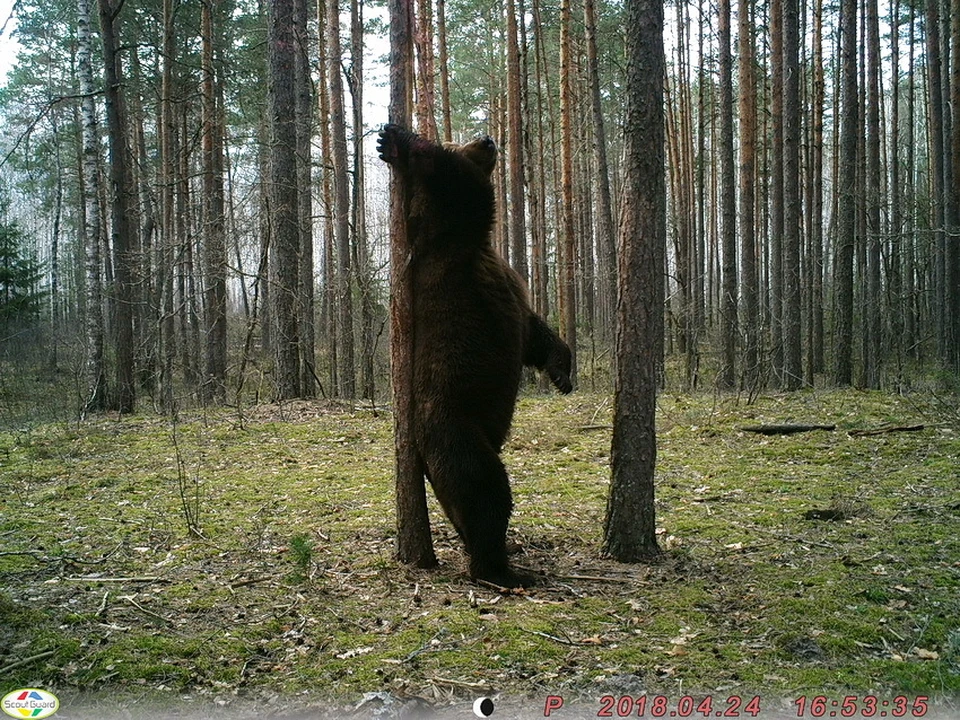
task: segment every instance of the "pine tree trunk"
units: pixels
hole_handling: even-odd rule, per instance
[[[771,113],[772,136],[771,143],[770,200],[770,236],[768,254],[769,297],[768,306],[771,336],[771,364],[779,385],[783,384],[782,380],[784,351],[783,342],[783,245],[785,204],[784,189],[784,122],[783,13],[783,0],[771,0],[770,9],[771,74],[772,78]]]
[[[446,23],[445,0],[437,0],[438,55],[440,83],[443,142],[452,142],[452,135],[451,106],[450,102],[448,56]]]
[[[350,234],[350,205],[349,162],[346,137],[346,120],[341,65],[342,56],[340,36],[339,0],[328,0],[327,29],[327,45],[329,56],[330,119],[332,139],[332,173],[334,204],[334,220],[335,248],[337,256],[338,356],[338,396],[348,398],[356,397],[354,349],[352,280],[353,274]]]
[[[597,255],[598,269],[599,324],[601,329],[601,337],[607,337],[614,320],[616,294],[616,249],[605,125],[601,97],[597,40],[595,0],[584,0],[584,18],[587,59],[587,75],[590,91],[594,144],[593,149],[597,181],[596,232],[598,240],[598,251]]]
[[[521,110],[521,83],[523,79],[521,72],[515,0],[506,0],[507,28],[507,147],[509,159],[509,193],[510,203],[509,226],[512,267],[527,281],[529,276],[527,257],[526,236],[525,190],[524,183],[525,169],[523,116]]]
[[[881,180],[880,89],[880,45],[877,0],[865,0],[866,39],[866,77],[867,89],[866,126],[866,212],[867,216],[866,235],[867,250],[865,316],[864,330],[866,334],[864,361],[866,387],[873,389],[879,388],[882,353],[881,322],[882,313],[881,284]]]
[[[223,403],[226,398],[226,356],[227,346],[226,291],[226,251],[223,168],[223,129],[220,122],[221,110],[216,89],[218,85],[214,63],[215,34],[220,31],[215,26],[214,14],[218,4],[215,0],[202,3],[202,78],[203,149],[204,263],[205,274],[204,302],[205,374],[201,394],[205,401]]]
[[[364,141],[363,98],[363,51],[364,35],[361,0],[351,0],[351,66],[349,75],[353,110],[353,174],[354,178],[352,202],[353,232],[353,241],[357,264],[355,275],[358,282],[361,306],[361,359],[360,366],[361,386],[360,393],[363,398],[372,400],[375,395],[375,377],[374,358],[375,348],[374,325],[375,277],[370,258],[367,231],[363,139]]]
[[[103,49],[105,93],[109,144],[111,223],[111,243],[114,255],[114,283],[112,316],[113,338],[116,360],[116,396],[111,404],[119,413],[132,413],[135,408],[136,393],[135,380],[135,354],[134,309],[136,305],[136,275],[137,253],[135,192],[132,179],[131,162],[127,140],[128,126],[123,94],[123,75],[121,61],[118,51],[117,15],[122,3],[115,8],[110,0],[99,0],[101,35]]]
[[[627,56],[625,135],[626,139],[624,209],[620,243],[616,389],[614,403],[614,426],[611,455],[612,477],[604,530],[604,552],[624,563],[656,557],[660,552],[655,535],[654,474],[656,459],[655,418],[658,364],[663,335],[663,274],[666,236],[664,166],[663,69],[663,0],[626,0]]]
[[[856,241],[856,218],[857,130],[859,111],[857,68],[857,0],[841,0],[841,38],[840,123],[837,213],[834,273],[834,359],[833,380],[836,385],[850,385],[853,378],[853,339],[854,317],[853,288],[853,264]]]
[[[782,280],[783,354],[782,387],[788,391],[800,388],[803,379],[801,309],[801,204],[800,123],[799,0],[782,0],[783,10],[783,183],[784,207]]]
[[[174,298],[175,237],[175,192],[177,161],[177,132],[174,111],[174,97],[175,69],[177,60],[174,23],[175,17],[174,0],[164,0],[163,7],[164,28],[163,35],[163,54],[161,96],[160,150],[161,208],[160,255],[161,259],[158,282],[161,294],[162,314],[160,325],[161,366],[160,377],[160,391],[161,407],[171,415],[175,410],[173,373],[176,353]]]
[[[562,336],[569,346],[572,354],[571,380],[576,387],[577,362],[577,318],[575,270],[577,262],[576,257],[575,218],[573,184],[573,160],[572,139],[575,132],[572,123],[575,111],[573,93],[574,74],[571,32],[571,0],[562,0],[561,5],[560,51],[561,55],[561,86],[560,105],[562,221],[560,248],[559,298],[561,313],[561,324]]]
[[[300,273],[298,307],[300,333],[301,381],[301,396],[307,398],[316,397],[316,365],[314,251],[313,222],[313,168],[312,145],[313,112],[314,102],[308,24],[309,12],[306,0],[295,0],[294,17],[296,44],[295,79],[296,111],[296,152],[298,193],[299,269]]]
[[[738,327],[738,297],[736,207],[733,132],[733,94],[731,36],[731,9],[729,0],[720,0],[719,6],[720,140],[720,194],[722,274],[721,328],[721,364],[717,382],[719,388],[730,389],[735,386]]]
[[[295,71],[296,55],[293,0],[272,0],[268,40],[270,79],[271,148],[272,260],[271,282],[275,315],[276,391],[278,400],[294,399],[301,396],[300,333],[297,290],[300,284],[299,195],[297,185],[297,148]]]
[[[396,474],[397,535],[397,556],[400,561],[419,567],[434,567],[437,563],[433,548],[426,499],[424,468],[415,449],[413,420],[414,416],[413,373],[413,319],[412,274],[409,261],[411,252],[406,220],[409,207],[408,190],[397,172],[391,172],[390,206],[391,264],[391,371],[393,387]],[[389,0],[391,63],[389,121],[408,128],[411,120],[411,100],[412,50],[413,0]]]
[[[740,78],[739,98],[740,131],[739,202],[740,240],[742,311],[742,321],[744,340],[741,379],[742,386],[752,391],[759,383],[759,333],[760,321],[758,292],[757,245],[755,222],[756,123],[757,103],[754,67],[755,57],[752,19],[750,15],[751,5],[743,3],[739,7],[738,34]]]

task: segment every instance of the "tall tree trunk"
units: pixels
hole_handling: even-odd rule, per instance
[[[419,567],[434,567],[437,563],[433,548],[426,499],[424,468],[416,450],[414,441],[413,346],[414,341],[412,279],[410,260],[411,249],[406,220],[409,208],[409,192],[398,172],[392,171],[390,192],[391,278],[391,371],[393,387],[396,475],[397,533],[397,556],[400,561]],[[390,94],[389,121],[408,128],[411,120],[413,0],[389,0],[388,7],[390,19]]]
[[[110,0],[99,0],[101,36],[103,48],[106,115],[110,152],[111,237],[114,256],[113,337],[116,359],[116,395],[113,405],[119,413],[130,413],[134,411],[136,398],[135,375],[135,351],[134,314],[136,302],[136,265],[138,261],[136,231],[136,210],[128,138],[126,110],[124,105],[122,64],[118,49],[117,19],[122,2],[115,7]]]
[[[415,42],[418,70],[416,77],[417,88],[416,113],[419,134],[437,141],[439,136],[435,112],[435,68],[433,42],[433,25],[431,0],[417,0],[417,11],[415,21]]]
[[[841,386],[851,384],[853,377],[853,340],[854,318],[853,287],[853,264],[856,239],[856,219],[857,129],[859,113],[857,66],[857,0],[841,0],[841,75],[840,88],[841,96],[837,214],[834,271],[834,383]]]
[[[947,322],[944,360],[947,367],[955,373],[960,373],[960,237],[960,162],[960,2],[954,0],[950,4],[950,46],[951,50],[950,71],[950,92],[952,113],[951,134],[950,182],[947,214],[950,236],[945,248],[945,296]]]
[[[559,289],[558,293],[561,311],[561,323],[562,337],[570,347],[572,355],[571,380],[576,386],[577,363],[576,290],[575,272],[576,262],[575,215],[573,185],[573,160],[572,139],[575,132],[572,123],[575,111],[573,93],[574,76],[571,30],[571,0],[562,0],[560,14],[561,93],[560,98],[561,132],[561,165],[562,221],[560,248]]]
[[[301,393],[303,397],[310,398],[316,395],[316,365],[314,253],[313,220],[313,168],[312,145],[313,111],[314,104],[311,71],[307,0],[295,0],[294,17],[296,44],[295,74],[297,163],[299,252],[300,271],[298,312],[300,329],[301,383]]]
[[[598,241],[598,270],[599,320],[602,336],[606,337],[613,325],[615,309],[616,283],[616,251],[605,125],[601,97],[597,40],[595,0],[584,0],[584,18],[587,59],[587,78],[589,82],[594,142],[593,148],[597,185],[596,230]]]
[[[447,41],[445,0],[437,0],[438,57],[439,64],[441,103],[443,142],[452,142],[452,129],[450,95],[449,88],[448,48]]]
[[[319,113],[320,155],[324,159],[321,182],[322,188],[322,214],[324,218],[323,249],[323,289],[321,307],[321,320],[326,337],[329,382],[332,392],[336,393],[339,386],[339,362],[337,320],[337,276],[334,246],[334,209],[332,173],[332,135],[330,123],[330,90],[328,81],[319,84],[317,92]],[[318,75],[325,80],[329,76],[327,19],[328,15],[326,0],[318,0],[317,7],[318,41]]]
[[[215,36],[219,31],[214,16],[218,6],[217,0],[208,0],[202,4],[202,75],[204,226],[204,315],[205,359],[206,369],[201,394],[204,400],[222,403],[226,398],[226,362],[227,340],[226,297],[226,250],[223,167],[223,137],[224,129],[221,125],[221,107],[218,101],[218,84],[214,55]]]
[[[720,191],[722,274],[721,330],[721,362],[717,383],[720,388],[730,389],[735,386],[738,327],[738,295],[736,212],[733,128],[733,94],[731,36],[731,9],[729,0],[720,0],[719,6],[720,142]]]
[[[506,0],[507,28],[507,113],[508,117],[507,146],[509,161],[509,192],[510,204],[509,225],[512,267],[527,281],[529,276],[527,258],[526,234],[525,192],[524,181],[525,171],[523,118],[521,110],[521,85],[522,81],[515,0]]]
[[[334,203],[333,211],[334,215],[335,248],[337,255],[338,353],[339,397],[352,398],[356,396],[354,351],[352,280],[353,272],[350,239],[350,209],[349,164],[346,136],[346,120],[341,65],[342,56],[340,36],[339,0],[328,0],[327,31],[327,44],[329,56],[330,119],[332,138],[332,172]]]
[[[294,25],[294,0],[271,0],[268,44],[270,85],[269,92],[272,136],[271,147],[272,258],[274,267],[270,274],[275,314],[275,337],[277,400],[284,400],[301,397],[300,330],[297,291],[301,281],[299,265],[300,248],[299,225],[299,195],[297,185],[297,169],[296,88],[295,84],[296,40]]]
[[[99,201],[100,191],[98,160],[100,154],[98,124],[94,100],[97,89],[93,77],[91,27],[93,20],[93,10],[90,0],[78,0],[78,76],[81,94],[82,128],[82,181],[84,204],[84,226],[83,243],[85,259],[85,299],[86,303],[84,376],[85,384],[85,397],[84,412],[99,412],[107,407],[107,383],[104,356],[104,326],[101,264],[102,231]]]
[[[625,136],[626,140],[624,206],[620,240],[617,340],[617,366],[611,458],[612,479],[604,530],[604,551],[619,561],[630,562],[653,557],[659,554],[655,531],[654,474],[656,459],[655,414],[660,352],[663,336],[663,278],[666,225],[665,213],[663,85],[664,68],[662,0],[626,0],[627,58]]]
[[[353,195],[352,199],[353,213],[353,225],[356,277],[358,282],[361,306],[361,359],[360,366],[361,386],[360,393],[363,398],[373,400],[375,392],[375,376],[374,359],[375,347],[374,326],[375,274],[371,263],[367,232],[363,141],[364,137],[363,102],[363,52],[364,32],[361,0],[351,0],[351,65],[348,77],[351,91],[353,112]]]
[[[784,211],[782,276],[783,359],[782,388],[789,390],[799,389],[803,379],[800,275],[801,235],[801,206],[800,125],[799,0],[783,0],[783,143],[783,165]]]
[[[783,30],[783,0],[772,0],[769,7],[770,17],[772,93],[771,98],[771,119],[772,129],[771,150],[772,160],[770,178],[770,238],[768,255],[769,295],[768,311],[770,316],[772,367],[778,381],[778,385],[782,385],[784,347],[783,342],[783,243],[785,203],[784,190],[784,84],[783,49],[784,45]]]
[[[160,324],[161,365],[160,376],[160,403],[165,412],[172,414],[175,410],[173,375],[176,349],[174,303],[175,229],[175,194],[176,172],[179,165],[177,159],[177,131],[174,110],[174,90],[176,61],[175,0],[163,0],[163,14],[164,18],[160,129],[160,196],[161,212],[159,284],[161,293],[162,317]]]
[[[757,104],[754,66],[755,58],[752,17],[753,4],[741,2],[738,9],[738,35],[740,78],[739,95],[740,133],[740,155],[739,178],[740,190],[739,211],[741,248],[742,322],[744,330],[744,348],[742,364],[742,386],[752,390],[759,383],[759,287],[757,263],[757,245],[755,223],[756,123]]]
[[[823,136],[825,81],[824,77],[823,40],[823,0],[814,0],[813,53],[812,71],[813,75],[810,181],[810,203],[808,230],[810,241],[809,266],[810,288],[810,309],[808,343],[807,381],[812,387],[816,374],[824,371],[823,245]]]
[[[866,110],[866,212],[867,220],[866,231],[867,255],[866,278],[866,297],[863,307],[868,309],[864,315],[865,344],[864,363],[866,386],[870,388],[879,388],[882,350],[881,325],[882,309],[881,288],[881,202],[880,67],[880,45],[877,0],[865,0],[867,105]]]

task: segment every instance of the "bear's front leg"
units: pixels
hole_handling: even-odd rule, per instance
[[[443,152],[441,147],[396,124],[387,124],[381,130],[379,134],[378,146],[379,156],[382,160],[404,173],[412,172],[415,177],[423,178],[433,173],[434,165],[434,155]]]

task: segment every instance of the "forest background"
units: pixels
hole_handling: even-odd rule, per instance
[[[255,3],[242,0],[39,3],[19,0],[2,29],[5,44],[14,32],[21,50],[2,87],[0,294],[1,381],[10,413],[77,417],[91,411],[324,396],[387,397],[388,208],[385,171],[371,141],[386,115],[386,10],[377,3]],[[684,388],[794,389],[823,383],[894,389],[955,382],[960,360],[960,117],[960,2],[781,2],[735,5],[679,2],[666,7],[668,248],[664,271],[666,380]],[[621,3],[580,0],[483,3],[422,0],[417,7],[417,126],[426,135],[461,141],[488,132],[501,148],[495,245],[528,282],[533,303],[575,349],[577,381],[596,389],[610,387],[623,149],[624,22]]]

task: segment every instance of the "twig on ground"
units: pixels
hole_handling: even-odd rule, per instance
[[[54,655],[57,652],[53,650],[49,650],[14,662],[0,668],[0,677],[4,676],[14,669],[28,664]]]

